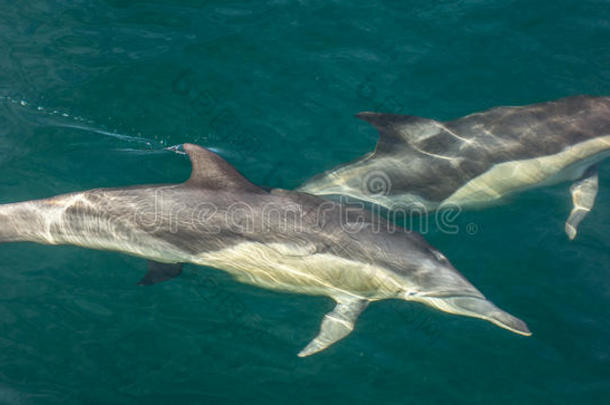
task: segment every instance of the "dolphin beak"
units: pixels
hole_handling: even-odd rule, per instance
[[[349,192],[349,187],[345,184],[345,180],[340,177],[338,173],[333,172],[329,173],[322,173],[311,178],[297,188],[297,191],[303,192],[316,195],[341,195]]]
[[[446,312],[461,315],[479,318],[489,321],[500,327],[504,328],[518,334],[529,336],[532,334],[525,322],[496,307],[494,304],[482,297],[462,296],[454,296],[452,297],[424,298],[424,302]]]
[[[327,182],[325,182],[323,177],[315,177],[307,181],[297,188],[297,191],[303,192],[311,194],[318,195],[322,194],[323,195],[328,193],[329,186],[333,186]]]

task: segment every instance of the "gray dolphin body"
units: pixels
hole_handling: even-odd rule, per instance
[[[363,210],[346,210],[345,206],[303,193],[278,189],[268,192],[249,182],[214,152],[186,143],[184,147],[194,167],[190,179],[182,184],[141,186],[112,189],[98,189],[0,206],[0,242],[28,241],[46,244],[70,244],[90,248],[117,251],[149,259],[149,270],[140,284],[151,284],[180,275],[182,263],[191,263],[225,270],[242,282],[275,290],[332,297],[337,303],[335,309],[324,317],[319,334],[299,355],[306,356],[322,350],[350,333],[358,316],[371,301],[394,298],[421,302],[447,312],[485,319],[519,334],[530,335],[525,323],[503,311],[490,302],[455,269],[442,254],[433,248],[418,234],[400,229],[394,230],[381,218]]]
[[[573,208],[564,229],[571,240],[576,236],[578,224],[593,207],[598,187],[597,163],[610,155],[610,97],[575,96],[544,103],[520,107],[501,107],[469,115],[453,121],[443,122],[411,116],[366,112],[356,115],[377,128],[381,135],[375,151],[355,161],[315,177],[301,186],[298,190],[318,195],[341,195],[380,205],[390,210],[423,207],[429,211],[453,204],[465,208],[490,205],[523,190],[564,181],[575,182],[570,189],[573,201]]]

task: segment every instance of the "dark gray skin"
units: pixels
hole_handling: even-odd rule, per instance
[[[496,203],[515,193],[535,187],[566,181],[575,182],[571,189],[574,208],[566,224],[566,232],[571,240],[575,237],[578,224],[593,206],[598,186],[596,165],[610,154],[610,97],[575,96],[544,103],[520,107],[500,107],[447,122],[443,122],[411,116],[366,112],[356,115],[377,128],[381,135],[375,151],[351,163],[337,167],[306,182],[299,190],[322,196],[346,196],[382,206],[388,209],[422,208],[432,210],[455,204],[463,208],[480,207]]]
[[[442,254],[433,248],[418,234],[394,228],[381,218],[364,210],[350,208],[303,193],[277,189],[268,192],[249,182],[224,160],[212,152],[195,145],[185,144],[184,149],[192,161],[193,169],[190,179],[182,184],[141,186],[112,189],[98,189],[39,200],[0,206],[0,241],[28,241],[47,244],[71,244],[91,248],[117,251],[150,259],[149,270],[141,283],[150,285],[179,275],[184,262],[224,269],[241,281],[266,288],[297,293],[328,296],[336,300],[338,306],[324,318],[319,335],[298,355],[307,356],[322,350],[350,333],[358,316],[371,301],[391,298],[418,301],[451,313],[481,318],[519,334],[530,335],[526,324],[494,306],[453,267]]]

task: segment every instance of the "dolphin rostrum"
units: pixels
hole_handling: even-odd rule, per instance
[[[535,187],[567,181],[574,182],[571,188],[573,208],[565,224],[565,231],[570,239],[575,239],[578,225],[593,207],[598,188],[597,164],[610,154],[610,97],[573,96],[549,102],[519,107],[499,107],[446,122],[412,116],[369,112],[359,113],[358,117],[370,123],[380,131],[380,138],[374,151],[351,163],[343,165],[315,177],[301,186],[298,190],[321,196],[340,195],[379,205],[390,210],[414,208],[433,210],[451,205],[465,208],[488,205],[498,202],[515,193]]]
[[[525,323],[498,308],[488,300],[458,272],[440,252],[433,248],[418,234],[390,226],[389,222],[365,210],[352,208],[303,193],[278,189],[267,191],[251,183],[215,153],[195,145],[183,144],[192,164],[192,175],[182,184],[140,186],[110,189],[99,189],[56,196],[47,199],[0,205],[0,242],[27,241],[48,244],[70,244],[90,248],[123,252],[150,260],[147,273],[140,283],[151,284],[173,278],[180,274],[184,262],[226,270],[239,281],[274,290],[332,297],[337,306],[323,318],[319,334],[298,355],[307,356],[322,350],[350,333],[358,317],[371,301],[394,298],[420,302],[450,313],[481,318],[521,335],[531,335]]]

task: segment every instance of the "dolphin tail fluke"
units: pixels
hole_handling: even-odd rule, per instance
[[[333,310],[324,316],[319,333],[298,355],[300,357],[306,357],[321,351],[348,335],[353,329],[357,318],[368,305],[370,301],[361,299],[353,298],[345,299],[337,299],[337,305]]]
[[[565,231],[571,241],[576,237],[578,224],[581,222],[593,207],[598,190],[598,173],[597,166],[591,166],[585,173],[582,178],[573,184],[570,188],[573,204],[573,208],[565,224]]]

